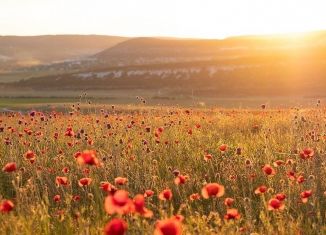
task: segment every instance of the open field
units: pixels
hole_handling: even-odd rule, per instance
[[[4,114],[0,115],[0,165],[2,169],[0,176],[0,218],[1,234],[102,234],[104,229],[108,234],[123,234],[125,230],[132,234],[190,234],[326,234],[326,228],[326,108],[314,104],[313,108],[255,109],[178,108],[174,106],[150,107],[140,104],[131,106],[119,105],[77,103],[71,100],[61,100],[57,102],[67,102],[64,112],[52,111]],[[1,103],[19,102],[1,98]],[[113,233],[113,227],[122,233]],[[28,103],[37,104],[37,99]]]

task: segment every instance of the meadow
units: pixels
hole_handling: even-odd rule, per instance
[[[95,105],[74,103],[62,110],[32,111],[21,113],[2,113],[0,117],[0,234],[145,234],[166,235],[189,234],[294,234],[326,234],[326,108],[319,103],[311,108],[294,108],[272,109],[263,105],[253,109],[237,109],[158,107],[111,105],[103,104]]]

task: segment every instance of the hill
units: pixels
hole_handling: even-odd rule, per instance
[[[324,96],[326,88],[326,32],[314,32],[309,34],[265,36],[249,36],[228,38],[223,40],[164,39],[152,38],[135,38],[123,41],[88,58],[93,62],[89,64],[81,64],[73,69],[69,63],[52,65],[49,67],[59,72],[65,65],[65,70],[59,74],[55,74],[28,78],[5,86],[11,88],[39,90],[106,90],[122,90],[127,91],[133,89],[160,91],[164,91],[166,96],[185,95],[191,95],[215,97],[256,96]]]
[[[127,39],[123,37],[91,35],[48,35],[44,36],[0,36],[0,71],[3,70],[14,69],[20,67],[32,66],[70,60],[83,58],[94,54],[111,47]]]

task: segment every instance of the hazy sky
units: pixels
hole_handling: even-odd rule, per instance
[[[95,34],[141,36],[167,36],[190,37],[220,38],[232,35],[296,32],[326,29],[326,0],[0,0],[0,35],[29,35],[52,34]]]

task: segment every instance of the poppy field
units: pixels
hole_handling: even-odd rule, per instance
[[[184,234],[294,234],[326,234],[326,109],[320,106],[309,109],[270,109],[264,105],[254,110],[236,109],[157,107],[130,107],[105,105],[83,108],[77,104],[73,105],[66,111],[30,111],[26,113],[0,114],[0,234],[103,234],[112,235],[135,234],[173,235]]]

